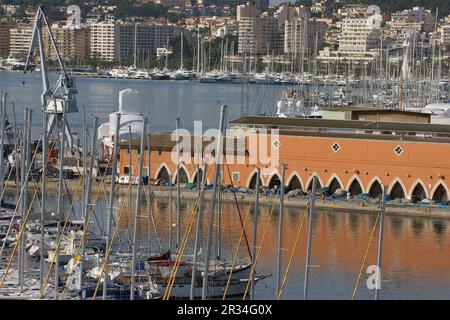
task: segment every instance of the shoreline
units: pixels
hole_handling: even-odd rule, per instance
[[[376,203],[370,203],[364,200],[339,200],[317,197],[315,204],[316,210],[325,210],[335,213],[350,213],[373,214],[379,212],[380,205]],[[398,205],[386,204],[384,212],[388,215],[392,215],[410,217],[424,217],[450,219],[450,206],[447,207],[407,205]],[[285,197],[284,202],[284,207],[295,208],[306,208],[309,199],[303,197]],[[152,186],[152,196],[156,198],[169,198],[169,191],[167,187],[156,186]],[[247,204],[254,203],[256,195],[250,194],[235,193],[239,204]],[[198,195],[198,190],[189,190],[181,188],[181,199],[188,200],[196,200]],[[275,204],[279,204],[279,198],[274,199],[274,197],[260,194],[259,200],[259,204],[266,206]],[[56,195],[58,189],[58,185],[57,181],[48,181],[46,186],[48,194]],[[78,185],[80,185],[77,178],[72,180],[66,180],[67,186],[71,193],[75,192]],[[127,193],[129,185],[116,184],[116,195],[123,195]],[[222,200],[228,203],[235,202],[233,192],[224,192],[222,195]],[[14,193],[15,181],[5,181],[5,190],[9,194]],[[93,197],[98,191],[102,192],[102,184],[93,180],[91,193],[92,192]],[[131,185],[131,194],[136,194],[136,185]],[[105,182],[104,187],[106,192],[109,192],[110,184]],[[34,183],[29,183],[30,192],[34,192]],[[176,187],[172,188],[172,196],[176,199]],[[206,202],[210,194],[211,190],[205,190]],[[144,186],[145,191],[148,186]],[[81,186],[79,191],[81,193]]]

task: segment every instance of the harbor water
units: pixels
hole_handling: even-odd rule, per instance
[[[97,115],[100,124],[109,121],[108,114],[118,110],[119,91],[129,88],[137,90],[141,93],[142,106],[144,114],[149,120],[149,128],[151,132],[166,131],[175,129],[175,117],[181,117],[181,124],[183,128],[192,129],[195,121],[202,121],[202,126],[206,129],[218,126],[219,103],[228,104],[228,120],[237,119],[241,114],[241,101],[246,104],[248,95],[249,113],[272,111],[282,94],[282,86],[248,85],[249,92],[244,98],[241,94],[242,86],[238,84],[211,84],[192,81],[169,81],[112,79],[76,77],[76,83],[79,94],[77,96],[79,113],[68,115],[68,121],[72,131],[81,133],[82,123],[82,105],[86,106],[86,113],[89,127],[93,124],[89,119],[89,115]],[[42,125],[40,96],[42,92],[42,85],[39,73],[25,74],[18,72],[0,72],[0,91],[7,91],[10,100],[15,100],[16,110],[16,119],[23,120],[23,107],[31,108],[34,112],[33,117],[33,134],[36,138],[40,132]],[[8,111],[8,118],[12,120],[11,107]]]
[[[387,215],[385,221],[382,272],[382,287],[379,299],[450,299],[449,267],[450,263],[450,223],[448,219],[396,216]],[[309,294],[310,299],[351,299],[377,214],[371,214],[316,210],[312,224],[312,243]],[[257,246],[261,248],[255,272],[268,276],[255,286],[255,299],[275,299],[277,240],[279,207],[270,205],[261,205],[258,216]],[[238,251],[238,262],[250,262],[244,235],[238,249],[238,243],[242,232],[239,216],[240,211],[245,227],[249,248],[252,243],[253,205],[239,204],[239,212],[235,203],[222,203],[222,259],[231,262]],[[166,251],[169,247],[169,200],[164,198],[153,198],[151,207],[154,223],[148,218],[149,210],[145,198],[141,201],[140,238],[141,246],[150,246],[153,252]],[[282,299],[303,299],[303,290],[308,222],[307,218],[302,228],[286,282]],[[114,221],[119,223],[115,249],[128,250],[134,226],[135,198],[134,193],[130,199],[123,195],[117,198]],[[282,269],[284,274],[305,212],[304,208],[287,207],[284,212]],[[374,293],[366,284],[371,274],[367,269],[370,265],[376,265],[378,233],[376,229],[367,257],[355,299],[373,299]],[[91,227],[98,234],[105,233],[108,209],[104,196],[100,193]],[[195,205],[195,200],[180,200],[180,232],[182,240],[186,233]],[[73,197],[76,191],[70,190],[65,196],[65,212],[79,219],[81,215],[81,192],[72,209],[69,204],[69,194]],[[209,210],[209,195],[205,200],[202,230],[202,249],[204,254],[206,246]],[[176,201],[174,196],[172,206],[172,252],[176,245]],[[195,226],[194,222],[184,253],[189,255],[193,253]],[[56,212],[56,198],[50,195],[47,202],[49,212]],[[217,254],[217,218],[216,214],[213,253]],[[33,205],[38,212],[40,206],[36,201]],[[13,201],[11,194],[6,201]]]

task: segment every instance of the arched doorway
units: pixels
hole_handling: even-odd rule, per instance
[[[163,166],[158,173],[157,178],[160,182],[162,184],[166,185],[170,183],[170,176],[168,171],[166,167],[164,166]]]
[[[280,179],[277,174],[274,174],[271,178],[268,185],[269,189],[271,189],[275,187],[276,186],[280,187],[281,183]]]
[[[393,186],[390,191],[390,194],[391,198],[396,199],[404,199],[405,197],[405,193],[400,183],[397,181]]]
[[[194,177],[193,182],[194,183],[196,184],[199,179],[200,183],[202,180],[203,174],[203,170],[200,168],[198,172],[197,171]]]
[[[354,179],[350,185],[349,188],[349,190],[347,190],[351,195],[352,196],[358,195],[362,193],[363,193],[362,188],[358,180],[356,179]]]
[[[337,189],[342,189],[342,187],[338,180],[334,177],[330,183],[328,187],[328,195],[329,193],[331,195],[335,193]]]
[[[320,189],[321,187],[322,189],[322,186],[320,181],[317,177],[316,182],[316,190]],[[312,178],[308,185],[307,190],[308,192],[312,191],[313,181],[313,180]]]
[[[425,199],[426,199],[426,193],[421,183],[417,183],[417,184],[413,190],[411,196],[411,200],[415,203],[419,202]]]
[[[448,201],[449,197],[445,188],[442,184],[439,184],[439,185],[434,192],[433,197],[432,195],[432,200],[439,202]]]
[[[377,197],[381,198],[382,194],[382,187],[379,181],[377,180],[375,181],[374,181],[369,190],[369,196],[377,198]]]
[[[180,178],[180,182],[181,184],[185,184],[189,182],[189,180],[186,170],[182,167],[179,168]],[[175,182],[177,181],[177,177],[175,177]]]
[[[300,180],[297,175],[294,175],[291,179],[288,184],[289,190],[298,190],[296,189],[302,190],[302,185]]]
[[[254,190],[256,187],[256,183],[257,175],[256,171],[251,178],[248,185],[248,188]],[[263,184],[261,178],[260,178],[259,183],[260,188]]]

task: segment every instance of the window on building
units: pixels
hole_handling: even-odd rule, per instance
[[[232,174],[232,178],[233,182],[239,182],[240,180],[240,173],[238,172],[233,172]]]
[[[132,174],[132,165],[131,167],[129,166],[124,166],[124,174],[127,175]]]

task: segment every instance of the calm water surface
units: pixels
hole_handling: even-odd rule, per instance
[[[181,117],[183,128],[192,129],[194,120],[202,120],[204,129],[218,127],[219,117],[219,102],[228,105],[227,119],[232,120],[241,116],[241,85],[233,84],[205,84],[192,81],[160,81],[109,79],[78,77],[76,79],[78,93],[77,97],[79,113],[70,115],[68,120],[73,131],[80,131],[82,124],[82,105],[86,106],[87,115],[92,114],[98,116],[100,124],[109,121],[108,117],[110,113],[118,110],[118,91],[129,88],[137,90],[142,93],[142,103],[143,113],[148,117],[151,131],[171,130],[175,128],[175,117]],[[8,92],[10,99],[16,100],[16,117],[21,121],[23,117],[23,106],[34,109],[33,131],[36,136],[41,130],[41,115],[40,96],[42,92],[40,73],[26,74],[19,72],[0,72],[0,90]],[[282,86],[249,85],[248,97],[250,114],[273,109],[282,93]],[[7,115],[12,119],[11,107]],[[93,120],[88,120],[90,126]],[[25,86],[21,82],[25,80]]]
[[[382,289],[380,295],[380,299],[450,299],[450,221],[444,219],[390,216],[385,218],[385,231],[382,266]],[[351,299],[353,291],[376,217],[376,214],[369,214],[317,211],[313,219],[313,236],[311,262],[312,266],[309,291],[311,299]],[[257,245],[262,247],[256,271],[272,276],[260,281],[255,288],[257,299],[274,299],[276,284],[276,255],[279,213],[276,205],[270,218],[271,206],[261,206],[258,216],[258,224]],[[164,251],[168,248],[169,220],[169,201],[163,198],[157,198],[152,201],[152,209],[157,232],[147,217],[148,207],[144,200],[141,206],[140,237],[142,243],[149,244],[148,234],[153,251],[158,251],[158,238]],[[222,241],[223,257],[231,262],[237,250],[240,261],[250,261],[244,238],[238,249],[238,242],[242,232],[236,204],[224,203],[222,213]],[[306,219],[301,231],[296,251],[294,253],[283,296],[284,299],[302,299],[308,223]],[[282,264],[284,274],[305,210],[302,208],[286,208],[284,215]],[[118,241],[127,243],[131,237],[129,231],[134,229],[135,198],[133,195],[130,212],[128,200],[121,196],[116,205],[121,214],[116,214],[115,221],[119,221],[119,233]],[[194,201],[182,200],[180,205],[181,229],[181,239],[185,234],[195,205]],[[107,209],[103,196],[101,196],[96,208],[96,218],[92,219],[94,229],[105,230]],[[240,204],[239,208],[245,222],[246,233],[251,246],[252,236],[253,206]],[[356,299],[373,299],[374,291],[367,289],[366,283],[369,274],[363,272]],[[370,248],[365,267],[376,264],[378,235],[377,230]],[[203,236],[203,254],[206,247],[209,207],[207,202],[204,209]],[[185,253],[192,254],[195,231],[195,223],[189,238]],[[214,253],[217,247],[217,219],[214,224],[215,228]],[[175,200],[172,206],[172,223],[176,221]],[[75,212],[80,215],[79,201],[75,201]],[[51,201],[49,210],[56,210],[56,201]],[[172,231],[173,244],[177,239],[174,225]],[[263,241],[263,232],[267,227],[267,232]]]

